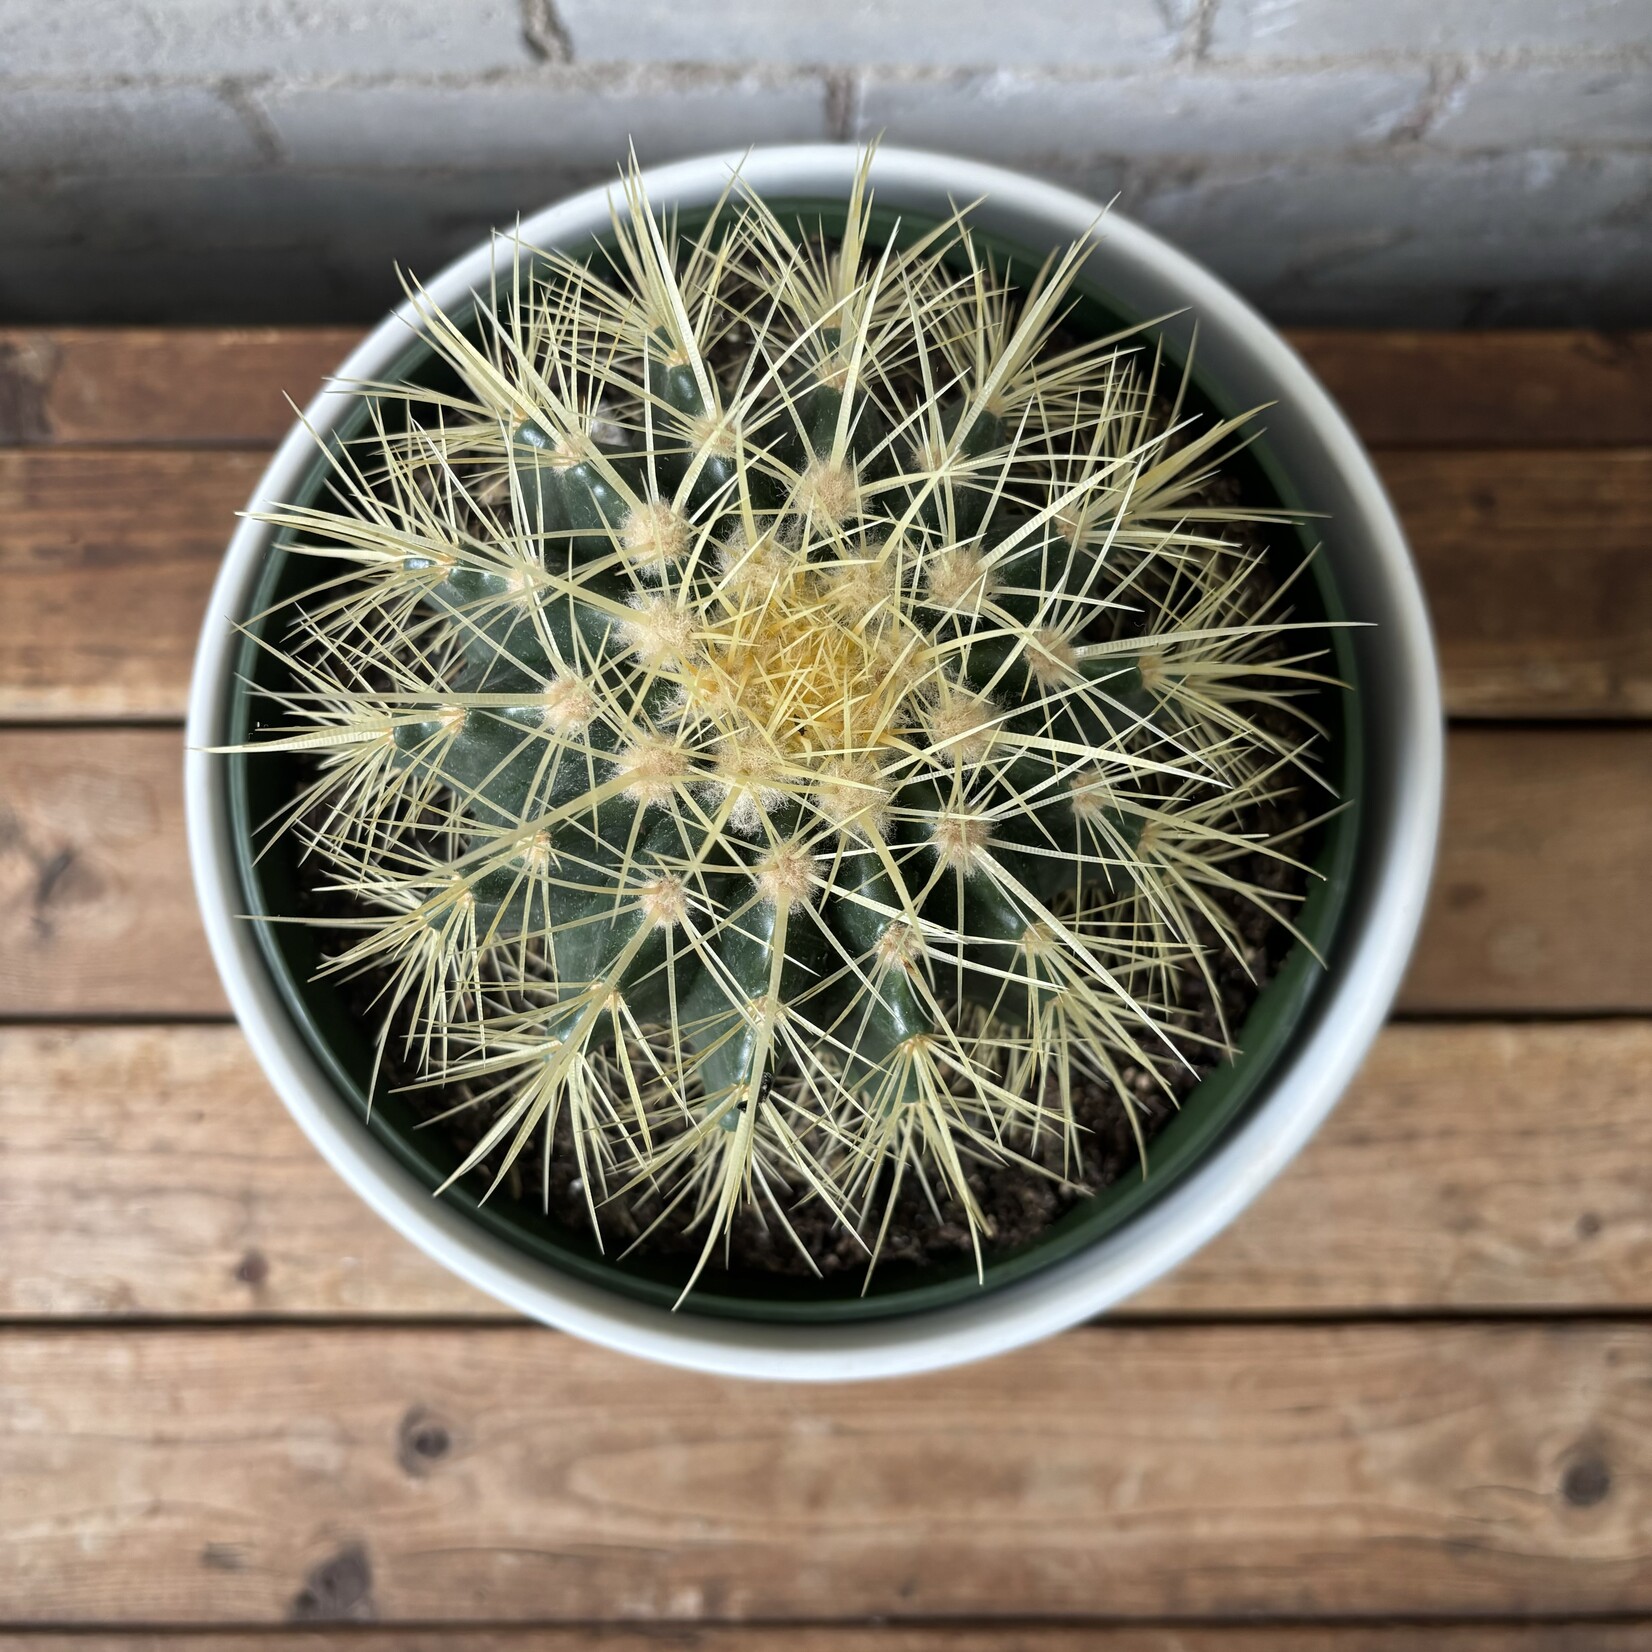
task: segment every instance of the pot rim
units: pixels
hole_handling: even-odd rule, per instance
[[[818,1327],[671,1314],[545,1268],[427,1193],[366,1130],[317,1062],[272,980],[242,908],[224,767],[204,749],[222,743],[241,617],[273,531],[244,519],[232,539],[208,606],[191,689],[184,775],[190,854],[207,936],[233,1008],[261,1065],[298,1123],[333,1167],[387,1222],[461,1277],[527,1315],[623,1351],[718,1374],[822,1380],[894,1375],[952,1365],[1034,1340],[1101,1312],[1175,1265],[1227,1224],[1289,1161],[1342,1093],[1386,1015],[1421,920],[1438,825],[1444,759],[1439,694],[1429,625],[1402,533],[1369,461],[1345,420],[1287,343],[1229,287],[1147,230],[1109,212],[1092,263],[1124,269],[1180,298],[1200,317],[1202,354],[1215,344],[1278,397],[1270,445],[1288,455],[1304,443],[1343,504],[1338,528],[1363,532],[1365,600],[1349,605],[1380,620],[1362,641],[1381,669],[1366,667],[1364,716],[1383,731],[1367,770],[1383,807],[1366,809],[1365,883],[1345,919],[1337,970],[1318,991],[1312,1015],[1258,1097],[1207,1156],[1145,1210],[1079,1254],[978,1299],[921,1314]],[[994,166],[912,150],[880,148],[871,173],[880,198],[911,206],[977,198],[1031,245],[1064,243],[1091,228],[1102,209],[1082,196]],[[861,152],[853,146],[819,144],[720,154],[648,170],[643,179],[655,201],[712,198],[735,170],[766,195],[842,195]],[[261,477],[249,511],[288,498],[315,460],[315,438],[346,416],[357,395],[330,384],[314,398]],[[576,243],[607,224],[611,186],[575,195],[523,221],[520,237],[535,246]],[[411,302],[403,302],[336,370],[337,383],[380,377],[421,331]],[[489,240],[425,284],[430,301],[451,309],[491,284],[495,253]]]

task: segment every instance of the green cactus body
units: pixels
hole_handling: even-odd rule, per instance
[[[495,1116],[466,1169],[501,1151],[507,1164],[566,1112],[593,1188],[676,1181],[712,1244],[738,1207],[819,1195],[864,1229],[908,1168],[941,1185],[976,1219],[966,1171],[1066,1117],[1067,1076],[1076,1068],[1116,1083],[1125,1065],[1161,1075],[1178,1057],[1174,970],[1210,949],[1199,933],[1243,812],[1303,759],[1256,718],[1314,673],[1280,651],[1285,621],[1249,595],[1257,554],[1225,540],[1200,492],[1233,428],[1179,430],[1157,405],[1156,368],[1134,344],[1054,342],[1081,247],[1017,296],[979,262],[961,218],[907,249],[868,247],[869,199],[857,188],[842,238],[825,245],[746,200],[683,243],[652,215],[633,177],[609,270],[554,258],[530,263],[474,334],[431,312],[428,332],[467,388],[460,396],[404,392],[401,419],[379,417],[340,509],[275,512],[303,549],[359,565],[351,596],[307,608],[300,654],[313,692],[275,745],[329,750],[315,793],[332,811],[309,839],[382,921],[341,962],[397,971],[392,1000],[410,1006],[433,1076],[484,1084]]]

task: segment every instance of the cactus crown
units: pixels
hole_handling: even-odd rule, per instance
[[[956,1201],[979,1241],[984,1222],[969,1176],[979,1162],[1023,1156],[1044,1131],[1073,1139],[1072,1085],[1100,1079],[1134,1112],[1128,1068],[1164,1082],[1195,1045],[1179,984],[1239,945],[1231,897],[1277,901],[1235,870],[1257,847],[1256,808],[1302,785],[1316,732],[1293,702],[1318,681],[1254,549],[1226,531],[1246,514],[1209,496],[1239,421],[1198,426],[1138,337],[1074,341],[1062,328],[1086,246],[1075,245],[1017,291],[978,249],[963,213],[918,238],[875,240],[864,166],[833,239],[787,222],[736,184],[693,234],[653,210],[632,167],[604,262],[513,249],[495,294],[468,327],[418,300],[451,387],[369,386],[370,428],[335,454],[332,503],[270,511],[292,549],[332,565],[291,610],[283,725],[248,749],[311,752],[315,770],[284,821],[360,911],[328,970],[375,972],[384,1032],[398,1026],[427,1081],[451,1086],[488,1121],[464,1171],[571,1151],[600,1237],[603,1202],[644,1182],[664,1191],[671,1220],[706,1233],[700,1267],[743,1207],[783,1224],[798,1198],[819,1198],[875,1252],[903,1178]]]

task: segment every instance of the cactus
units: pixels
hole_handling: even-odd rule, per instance
[[[980,1248],[986,1225],[969,1180],[979,1163],[1028,1158],[1048,1130],[1075,1144],[1074,1083],[1100,1078],[1135,1117],[1129,1068],[1164,1084],[1202,1052],[1177,1001],[1186,974],[1239,947],[1228,897],[1285,908],[1231,868],[1260,847],[1255,810],[1311,781],[1316,730],[1295,703],[1322,680],[1239,522],[1268,515],[1211,502],[1210,484],[1245,432],[1184,416],[1175,378],[1139,334],[1078,341],[1065,330],[1086,243],[1053,257],[1021,291],[979,248],[963,212],[923,234],[876,238],[864,165],[835,234],[790,223],[737,183],[692,234],[651,206],[632,165],[606,252],[583,261],[503,242],[497,290],[464,322],[412,292],[429,344],[451,372],[441,383],[364,386],[370,425],[335,452],[331,501],[267,512],[293,551],[328,563],[327,581],[295,601],[276,649],[290,672],[281,725],[242,749],[308,752],[315,767],[284,821],[358,912],[326,970],[380,979],[380,1049],[397,1025],[423,1078],[484,1113],[485,1129],[456,1176],[568,1144],[600,1243],[603,1204],[645,1184],[664,1193],[666,1219],[706,1235],[696,1277],[743,1207],[785,1226],[798,1199],[820,1198],[873,1255],[906,1179],[959,1205]]]

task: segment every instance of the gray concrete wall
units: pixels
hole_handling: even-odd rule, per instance
[[[750,143],[874,135],[1006,162],[1111,199],[1209,262],[1281,320],[1427,324],[1652,322],[1652,0],[722,0],[716,7],[687,0],[0,0],[0,320],[348,320],[373,316],[397,294],[393,263],[429,272],[496,224],[611,172],[630,139],[646,161]]]

